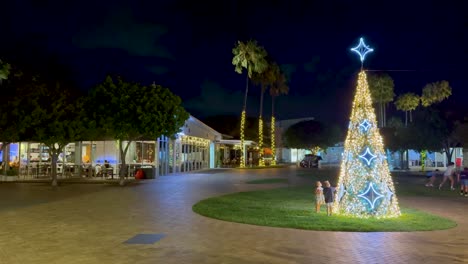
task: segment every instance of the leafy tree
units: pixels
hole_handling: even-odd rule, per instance
[[[453,135],[454,139],[456,139],[464,149],[468,148],[468,123],[464,122],[457,122],[454,130]]]
[[[394,91],[394,83],[392,78],[387,74],[375,74],[373,75],[369,75],[368,80],[370,90],[373,102],[379,106],[378,108],[380,127],[386,126],[386,105],[390,102],[392,102],[395,96]]]
[[[239,41],[232,51],[233,55],[232,63],[235,67],[235,71],[241,75],[245,68],[247,73],[246,80],[246,87],[244,96],[243,109],[241,114],[240,137],[242,147],[244,144],[244,133],[246,113],[246,106],[247,102],[248,90],[249,79],[251,79],[254,73],[261,73],[265,71],[268,67],[268,63],[266,59],[267,54],[266,50],[262,47],[258,45],[256,41],[251,40],[246,43]],[[240,167],[245,167],[245,160],[243,148],[241,148],[242,152],[241,156]]]
[[[299,122],[289,127],[285,132],[283,136],[284,138],[284,145],[289,148],[308,149],[312,150],[317,147],[321,149],[325,149],[339,141],[340,137],[340,130],[335,126],[326,126],[322,123],[318,121],[314,120],[305,121]]]
[[[103,131],[106,135],[111,136],[118,141],[121,163],[121,168],[119,172],[120,180],[120,186],[125,184],[124,178],[127,173],[126,155],[131,142],[140,139],[155,139],[163,135],[171,137],[176,134],[190,116],[181,105],[181,98],[175,95],[168,89],[154,83],[148,86],[143,86],[137,83],[130,82],[126,82],[119,78],[114,81],[109,75],[105,81],[92,89],[87,104],[87,108],[93,111],[89,114],[91,118],[93,128]],[[123,141],[127,142],[126,146]]]
[[[417,95],[413,93],[406,93],[404,94],[399,96],[396,101],[395,104],[397,110],[405,111],[405,126],[409,125],[408,124],[408,112],[410,117],[410,122],[412,122],[412,111],[414,111],[417,107],[418,106],[420,101],[420,97]]]
[[[35,77],[26,74],[21,70],[16,67],[12,67],[10,73],[9,78],[1,84],[2,90],[2,102],[0,105],[0,140],[2,143],[1,149],[3,153],[4,168],[4,175],[9,168],[8,159],[9,161],[9,144],[15,142],[25,139],[25,132],[27,128],[33,125],[36,120],[32,117],[33,107],[32,98],[28,96],[29,92],[34,89],[32,87]]]
[[[8,87],[3,89],[2,95],[4,100],[0,105],[0,136],[2,143],[0,150],[2,150],[3,156],[3,161],[4,165],[3,167],[5,176],[8,169],[8,160],[9,160],[7,147],[11,142],[15,141],[15,136],[19,135],[14,125],[10,123],[17,119],[12,117],[13,112],[11,106],[15,102],[14,90],[10,89]],[[3,80],[7,80],[10,73],[11,68],[9,64],[5,63],[0,60],[0,86]]]
[[[412,124],[410,133],[408,133],[408,140],[411,140],[410,148],[420,151],[426,150],[433,151],[441,151],[445,153],[448,161],[452,159],[454,148],[462,146],[460,140],[457,136],[456,130],[458,122],[455,116],[451,116],[445,111],[441,111],[432,107],[430,107],[418,112],[417,118],[418,120]]]
[[[72,142],[83,140],[83,135],[86,130],[83,117],[84,117],[83,106],[83,98],[75,91],[71,87],[67,87],[59,81],[54,82],[36,81],[32,87],[33,88],[27,96],[31,99],[30,104],[32,104],[33,110],[31,116],[34,124],[27,129],[26,135],[30,140],[42,143],[47,147],[51,162],[51,166],[52,186],[57,186],[57,166],[58,158],[66,145]]]
[[[434,104],[441,102],[447,98],[452,94],[452,90],[447,81],[437,82],[428,84],[423,88],[421,98],[421,103],[424,107],[428,107]],[[450,152],[450,146],[454,137],[445,135],[446,141],[443,143],[445,151],[449,160],[450,160],[453,152],[453,148]],[[421,154],[422,161],[424,162],[426,156],[426,151],[422,149]],[[424,172],[424,163],[422,169]]]
[[[380,131],[384,141],[384,146],[393,153],[398,151],[400,154],[400,167],[403,168],[407,167],[404,163],[403,155],[406,149],[408,149],[408,145],[406,141],[405,142],[407,130],[400,118],[395,117],[391,117],[388,121],[388,126],[381,128],[380,127]]]
[[[421,104],[425,107],[427,107],[435,103],[438,103],[449,97],[452,93],[452,89],[447,81],[441,81],[439,82],[429,83],[423,88],[421,98]]]

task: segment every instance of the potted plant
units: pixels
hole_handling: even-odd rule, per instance
[[[7,181],[14,181],[18,180],[19,169],[17,168],[10,167],[10,168],[11,169],[7,170],[7,174],[8,175],[4,176],[4,180]]]

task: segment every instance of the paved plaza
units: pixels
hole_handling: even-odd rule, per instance
[[[292,184],[303,184],[295,176],[295,168],[252,170],[220,169],[182,175],[164,176],[151,180],[131,184],[125,187],[109,184],[65,184],[55,189],[44,183],[0,183],[0,264],[59,264],[78,263],[82,264],[107,263],[111,264],[178,263],[404,263],[468,263],[468,198],[455,196],[442,198],[420,197],[399,197],[401,204],[431,212],[455,220],[459,226],[449,230],[403,233],[397,232],[391,233],[324,232],[255,226],[221,221],[204,217],[192,212],[192,205],[202,199],[228,193],[286,186],[282,184],[245,184],[246,180],[270,177],[289,177]],[[311,200],[311,211],[315,206]]]

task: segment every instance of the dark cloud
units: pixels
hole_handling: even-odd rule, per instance
[[[128,9],[120,8],[111,13],[105,18],[102,24],[97,25],[93,25],[79,32],[74,38],[74,42],[79,48],[96,49],[107,49],[112,48],[124,50],[130,55],[136,56],[155,57],[170,59],[174,59],[174,57],[162,43],[161,38],[167,33],[167,29],[164,25],[145,23],[138,23],[134,18],[132,12]]]
[[[229,91],[223,88],[219,83],[209,80],[205,80],[201,85],[201,94],[198,96],[184,102],[184,106],[191,112],[199,114],[206,116],[240,114],[242,109],[242,105],[244,94],[242,91]],[[253,103],[250,98],[249,103]]]
[[[168,67],[162,66],[150,66],[146,68],[148,69],[147,70],[157,75],[162,75],[168,73],[170,69]]]

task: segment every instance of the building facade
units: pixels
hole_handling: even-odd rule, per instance
[[[312,151],[305,149],[292,149],[284,147],[282,139],[285,132],[289,127],[297,123],[304,121],[314,120],[313,116],[306,118],[289,119],[276,122],[276,133],[275,135],[277,148],[276,157],[279,162],[284,163],[297,163],[301,161],[306,154],[310,154]],[[387,151],[388,162],[391,170],[398,169],[402,169],[402,164],[408,164],[410,170],[421,170],[422,164],[420,153],[409,149],[408,154],[404,153],[391,153]],[[318,153],[322,158],[321,164],[335,165],[340,166],[342,155],[344,148],[343,143],[339,143],[334,146],[329,147],[326,151],[322,151]],[[437,169],[444,169],[449,161],[447,159],[445,153],[437,152],[427,153],[424,167],[428,170]],[[468,166],[468,159],[464,159],[464,155],[463,148],[454,148],[451,162],[455,163],[457,167],[464,167]]]
[[[124,162],[129,165],[128,176],[132,178],[137,169],[144,169],[146,173],[146,178],[153,178],[160,175],[166,175],[211,168],[216,168],[217,144],[222,140],[222,135],[191,115],[178,134],[171,137],[162,136],[153,141],[149,140],[131,141]],[[62,177],[98,177],[117,178],[121,164],[121,157],[119,149],[119,142],[115,140],[103,140],[101,141],[86,141],[74,142],[67,145],[59,156],[57,167],[57,174]],[[20,178],[32,178],[49,177],[51,173],[51,163],[47,147],[37,142],[10,143],[5,150],[9,153],[8,162],[12,171],[16,170]],[[1,160],[3,165],[3,155],[0,155]],[[123,142],[124,147],[129,142]]]

